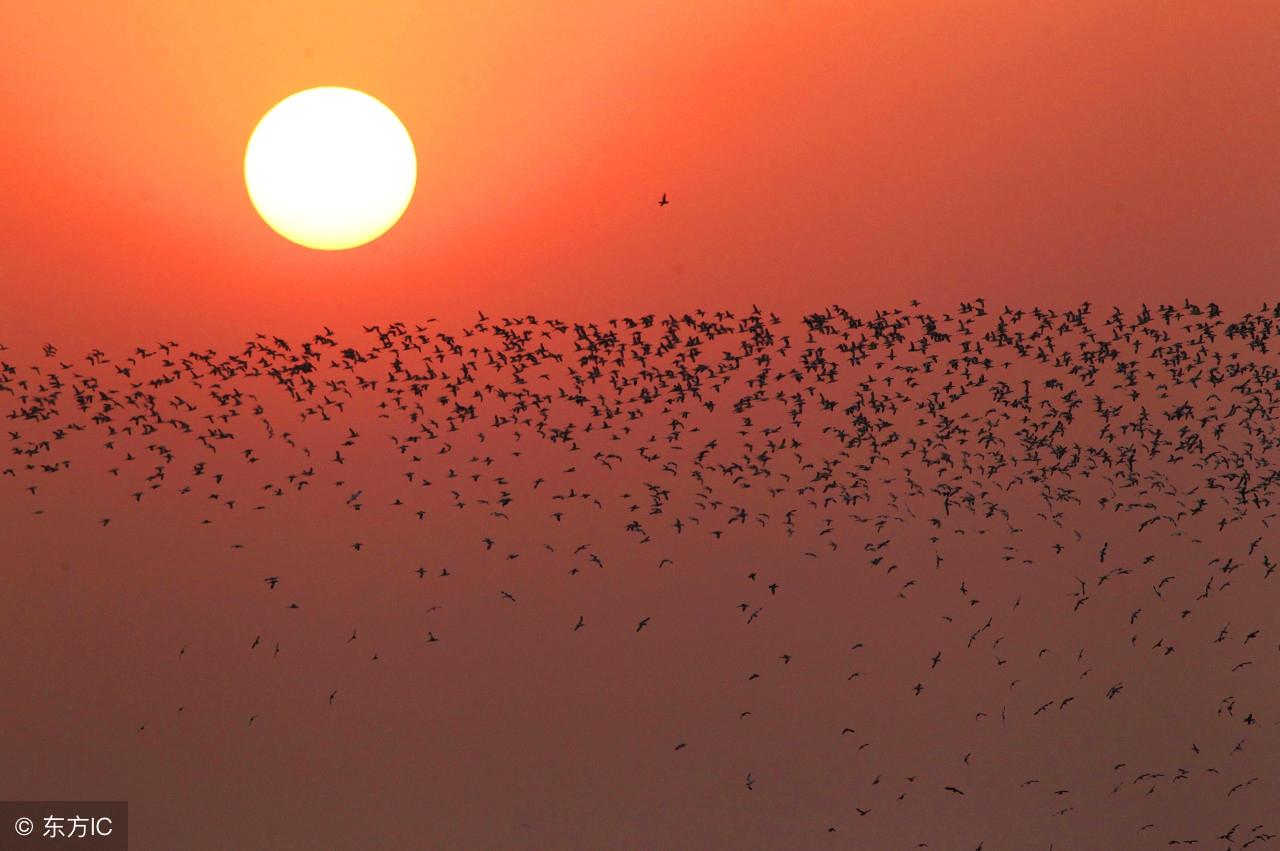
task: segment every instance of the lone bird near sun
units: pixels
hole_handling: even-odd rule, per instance
[[[417,165],[413,143],[404,124],[387,106],[366,93],[343,87],[320,87],[300,91],[279,102],[264,115],[248,140],[244,165],[246,187],[254,207],[271,228],[294,243],[314,249],[339,250],[361,246],[383,235],[398,222],[411,200],[416,183]]]

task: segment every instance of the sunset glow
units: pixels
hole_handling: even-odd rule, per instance
[[[236,849],[916,849],[968,851],[1280,851],[1280,2],[615,0],[8,1],[0,9],[0,721],[0,849]]]

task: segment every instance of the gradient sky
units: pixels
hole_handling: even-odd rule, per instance
[[[689,534],[665,550],[680,564],[660,570],[621,527],[652,469],[633,454],[657,420],[639,423],[617,471],[529,437],[517,462],[506,436],[457,435],[451,457],[424,452],[436,489],[407,484],[385,409],[363,395],[331,422],[317,422],[254,379],[272,422],[318,448],[314,457],[283,449],[253,417],[230,422],[241,443],[209,463],[229,476],[179,498],[195,460],[215,454],[186,436],[164,491],[151,492],[156,437],[85,432],[57,445],[75,464],[0,484],[0,730],[0,798],[130,799],[139,847],[798,847],[798,835],[895,848],[901,827],[993,848],[1101,848],[1158,816],[1163,840],[1249,822],[1276,796],[1277,711],[1261,667],[1236,677],[1211,639],[1223,622],[1280,634],[1280,605],[1243,579],[1184,618],[1149,601],[1143,639],[1177,635],[1180,652],[1162,668],[1128,651],[1127,596],[1101,598],[1078,616],[1068,602],[1100,550],[1187,576],[1170,601],[1194,595],[1213,558],[1275,535],[1256,517],[1223,535],[1207,516],[1186,522],[1191,541],[1129,535],[1118,516],[1084,514],[1063,558],[1041,573],[1009,561],[1005,534],[949,540],[946,568],[935,563],[925,514],[892,530],[891,559],[938,579],[907,600],[874,566],[864,527],[837,526],[840,557],[806,558],[811,541],[748,528],[721,543]],[[800,315],[836,302],[857,311],[920,300],[939,313],[975,296],[1023,307],[1200,300],[1249,309],[1280,294],[1280,8],[1273,2],[700,2],[220,2],[0,2],[0,343],[32,393],[59,374],[98,370],[110,386],[140,388],[161,357],[127,375],[117,369],[138,346],[235,352],[258,331],[298,340],[326,325],[354,343],[360,325],[441,317],[454,333],[484,313],[597,321],[621,314],[763,306],[800,340]],[[405,123],[419,152],[418,192],[398,226],[366,247],[322,253],[287,242],[257,217],[242,183],[244,146],[261,115],[290,93],[320,85],[352,86],[383,100]],[[485,549],[492,515],[456,511],[444,476],[473,467],[520,482],[573,465],[576,486],[617,502],[616,511],[551,522],[549,486]],[[1232,779],[1253,769],[1267,780],[1225,803],[1211,784],[1109,793],[1116,754],[1134,755],[1132,770],[1176,771],[1193,742]],[[938,625],[960,605],[960,583],[995,609],[1023,655],[1002,670],[988,647],[964,657],[962,632]],[[1199,725],[1228,690],[1265,717],[1245,757],[1228,757],[1240,722]],[[971,741],[977,751],[966,802],[907,793],[917,766],[935,794],[956,777]],[[304,464],[320,469],[316,486],[259,512],[249,507]],[[787,589],[746,639],[738,606],[776,579]],[[5,466],[54,420],[5,419]],[[1017,541],[1040,558],[1067,532],[1042,517]],[[1088,817],[1047,823],[1053,785],[1070,786]],[[733,448],[743,434],[727,404],[698,422]],[[1077,713],[1031,716],[1030,701],[1079,690]],[[570,580],[568,554],[586,540],[609,561]],[[1012,676],[1025,677],[1008,728],[995,722]],[[1042,797],[1008,796],[1032,770],[1045,773]],[[401,490],[422,501],[425,521],[396,518]],[[159,383],[156,391],[213,403],[209,389]],[[412,575],[420,563],[455,571],[447,585]],[[1099,690],[1124,677],[1134,699],[1111,703]],[[981,710],[991,723],[949,729],[951,716]],[[863,663],[844,648],[866,639],[877,655]],[[84,367],[91,345],[109,350],[111,363]],[[370,508],[358,514],[341,499],[360,488]],[[937,676],[919,701],[908,689],[919,676]],[[945,645],[949,662],[934,675],[927,660]],[[859,802],[893,817],[860,821]],[[273,592],[261,580],[277,571],[289,580]]]
[[[106,334],[241,334],[249,304],[255,329],[310,330],[339,316],[368,321],[489,311],[603,314],[753,301],[796,310],[834,301],[861,307],[921,297],[939,304],[974,295],[1054,303],[1204,297],[1255,304],[1267,295],[1280,268],[1280,109],[1280,15],[1270,3],[699,3],[264,3],[232,1],[213,4],[7,3],[0,10],[0,109],[6,117],[0,172],[0,258],[10,342],[31,325],[95,343]],[[262,113],[291,92],[326,83],[360,88],[391,105],[411,130],[420,158],[419,190],[398,227],[368,247],[336,254],[312,252],[284,241],[255,216],[240,172],[246,140]],[[674,202],[660,211],[654,202],[665,190]]]

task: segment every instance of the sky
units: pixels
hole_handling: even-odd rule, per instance
[[[1152,384],[1171,367],[1138,330],[1143,400],[1110,376],[1080,387],[1088,335],[1110,336],[1109,306],[1216,301],[1236,312],[1275,302],[1280,261],[1280,11],[1263,2],[583,2],[3,2],[0,6],[0,645],[0,730],[0,798],[129,799],[138,847],[423,847],[896,847],[906,838],[999,848],[1121,848],[1149,820],[1153,847],[1268,818],[1275,793],[1277,613],[1270,518],[1244,512],[1227,528],[1211,510],[1138,534],[1116,496],[1176,501],[1159,476],[1196,482],[1211,467],[1141,457],[1149,492],[1092,478],[1066,520],[1038,512],[1044,495],[968,471],[966,484],[1028,516],[1018,530],[996,513],[938,517],[937,493],[902,495],[911,476],[939,483],[944,472],[884,450],[857,521],[818,500],[805,459],[865,460],[865,446],[840,456],[824,424],[849,414],[844,403],[991,381],[953,404],[974,424],[1002,405],[1018,413],[994,431],[1025,449],[1018,419],[1054,408],[1054,386],[1113,400],[1131,421],[1106,443],[1153,439],[1143,428],[1177,402],[1226,409],[1248,385]],[[244,146],[262,114],[294,91],[329,85],[361,89],[390,106],[418,150],[417,193],[395,228],[361,248],[327,253],[289,243],[258,218],[243,184]],[[527,321],[528,381],[513,382],[512,338],[480,315],[607,323],[611,317],[733,309],[731,328],[754,305],[777,315],[777,400],[808,399],[811,419],[797,426],[779,408],[659,402],[612,430],[582,431],[590,415],[567,395],[585,375],[578,332]],[[884,379],[929,355],[918,345],[861,361],[833,385],[816,385],[802,315],[837,303],[860,314],[919,301],[955,330],[995,325],[998,308],[1100,306],[1043,359],[1004,357]],[[316,339],[316,372],[243,376],[321,329],[374,356],[357,368]],[[741,327],[718,342],[680,325],[696,343],[652,354],[652,363],[750,364]],[[509,404],[542,391],[553,423],[578,426],[581,451],[515,426]],[[1205,338],[1183,314],[1162,326],[1199,357],[1275,358],[1236,339]],[[1253,410],[1270,388],[1219,414],[1270,436],[1246,451],[1263,486],[1275,438]],[[903,401],[877,427],[923,444],[940,421]],[[599,404],[652,382],[638,359],[604,365]],[[401,354],[412,367],[450,372],[417,398],[387,372]],[[417,403],[444,422],[459,391],[482,412],[455,432],[406,413]],[[696,470],[709,440],[717,503],[696,476],[677,477],[645,453]],[[792,490],[741,486],[756,461],[795,476]],[[295,404],[273,383],[281,374],[313,376],[321,389]],[[653,520],[640,503],[670,476],[671,508]],[[997,396],[1003,380],[1050,398],[1034,408]],[[764,391],[748,366],[715,399]],[[109,422],[75,409],[73,390],[90,406],[121,402]],[[723,524],[739,499],[770,522]],[[397,352],[361,328],[398,322]],[[455,334],[457,351],[437,337],[409,355],[416,333]],[[981,321],[956,307],[980,296],[992,310]],[[245,357],[219,374],[200,355]],[[802,517],[795,537],[779,530],[789,505]],[[640,517],[654,538],[642,547],[627,524]],[[1148,591],[1167,572],[1179,578],[1162,598]],[[1231,782],[1266,778],[1228,800]],[[1092,405],[1071,428],[1095,427]],[[1194,782],[1167,781],[1190,764]]]
[[[941,307],[971,296],[1069,306],[1085,299],[1130,303],[1195,296],[1252,306],[1266,298],[1280,265],[1280,244],[1270,236],[1280,221],[1280,124],[1273,94],[1280,89],[1280,18],[1270,3],[706,3],[682,1],[647,4],[435,3],[5,4],[0,11],[0,106],[7,117],[0,174],[0,269],[10,318],[0,329],[12,341],[33,326],[76,342],[162,333],[213,339],[243,336],[248,304],[255,330],[308,331],[340,317],[369,322],[424,315],[471,317],[474,312],[605,315],[755,303],[793,312],[835,302],[863,308],[921,298]],[[393,231],[366,247],[336,254],[311,252],[280,238],[255,215],[242,182],[244,146],[259,117],[286,95],[318,84],[357,87],[386,102],[408,126],[419,155],[419,185],[409,209]]]

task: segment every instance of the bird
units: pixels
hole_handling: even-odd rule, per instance
[[[446,551],[458,529],[466,552],[419,587],[461,609],[463,631],[480,629],[468,595],[488,568],[535,574],[553,593],[520,618],[566,617],[556,572],[597,605],[608,603],[606,623],[633,603],[640,576],[664,628],[636,652],[689,654],[711,677],[737,683],[707,693],[711,711],[778,724],[767,736],[743,737],[733,748],[745,759],[773,758],[794,721],[730,703],[745,686],[756,700],[790,702],[817,717],[850,699],[823,687],[840,673],[860,702],[883,703],[895,737],[860,737],[850,725],[851,759],[882,759],[901,766],[874,807],[879,820],[924,772],[892,739],[911,733],[905,683],[945,733],[939,764],[1102,712],[1123,724],[1162,708],[1150,682],[1185,682],[1176,724],[1197,740],[1184,768],[1187,738],[1156,747],[1143,771],[1113,760],[1115,777],[1090,777],[1085,767],[1025,782],[1025,794],[1070,798],[1076,806],[1025,812],[1053,819],[1097,803],[1077,800],[1071,771],[1162,807],[1199,777],[1246,809],[1273,721],[1255,700],[1278,658],[1239,600],[1264,600],[1277,564],[1268,549],[1279,480],[1276,307],[1229,311],[1188,301],[1135,311],[997,307],[970,299],[940,311],[907,305],[856,311],[836,304],[789,316],[711,306],[601,318],[484,315],[453,328],[424,321],[367,326],[362,337],[325,330],[301,341],[255,336],[243,349],[148,344],[69,363],[37,353],[0,362],[0,486],[29,503],[39,525],[61,517],[108,526],[105,508],[80,518],[46,482],[103,483],[112,513],[187,524],[232,561],[207,582],[236,581],[240,569],[280,571],[251,541],[244,512],[324,498],[347,512],[305,545],[345,552],[344,541],[367,540],[374,562],[360,564],[361,591],[429,571],[412,552],[406,524],[418,535],[439,523],[431,543]],[[852,644],[826,615],[847,600],[878,630]],[[631,572],[630,566],[688,564],[685,552],[724,562],[725,570]],[[983,818],[990,799],[947,785],[966,820]],[[324,629],[314,606],[290,603],[290,630]],[[323,665],[335,647],[291,645],[291,659]],[[260,611],[250,599],[237,617],[273,630],[278,610]],[[658,687],[679,686],[683,663],[649,671]],[[1224,842],[1265,846],[1266,820]],[[909,622],[920,641],[878,642],[875,636]],[[679,629],[704,626],[716,640],[681,645]],[[1097,817],[1107,847],[1124,847],[1127,838]],[[937,667],[964,672],[963,702]],[[842,645],[868,658],[856,667],[834,661]],[[1178,804],[1208,814],[1214,793]],[[379,619],[414,616],[396,598]],[[1240,724],[1234,749],[1213,731]],[[785,664],[761,675],[760,651]],[[289,575],[324,590],[324,574]],[[577,639],[608,647],[608,630]]]

